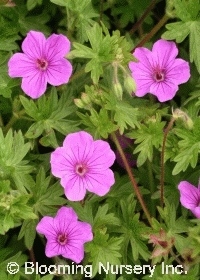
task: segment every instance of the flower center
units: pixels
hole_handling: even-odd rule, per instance
[[[47,66],[48,66],[48,62],[44,59],[37,59],[36,63],[37,67],[38,68],[43,71],[46,70]]]
[[[75,170],[78,175],[82,176],[86,175],[85,174],[88,170],[87,166],[85,165],[87,164],[80,163],[82,164],[77,164]]]
[[[65,245],[67,242],[67,235],[63,233],[62,233],[60,234],[59,234],[57,238],[57,242],[61,245]]]
[[[154,80],[157,82],[163,81],[165,78],[164,72],[160,70],[156,70],[153,75]]]

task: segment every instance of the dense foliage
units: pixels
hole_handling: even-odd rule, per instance
[[[17,0],[0,0],[0,199],[0,279],[22,280],[27,279],[45,280],[58,279],[79,280],[84,279],[121,280],[154,279],[159,280],[200,279],[200,185],[199,181],[200,155],[200,79],[200,5],[199,0]]]

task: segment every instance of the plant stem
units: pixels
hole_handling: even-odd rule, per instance
[[[164,205],[164,157],[165,147],[167,136],[169,132],[172,127],[175,120],[176,119],[172,117],[172,118],[169,123],[164,133],[163,144],[162,143],[161,159],[161,174],[160,185],[161,187],[160,202],[162,208]]]
[[[139,44],[135,47],[134,48],[131,52],[131,53],[134,52],[135,49],[142,46],[153,37],[162,26],[168,21],[169,17],[165,14],[152,30],[141,40]]]
[[[104,6],[104,0],[101,0],[100,3],[100,16],[99,21],[101,22],[102,21]]]
[[[176,255],[171,248],[170,253],[173,258],[174,256],[174,258],[178,264],[182,266],[184,269],[184,264]]]
[[[24,109],[18,112],[13,112],[13,114],[10,120],[9,121],[3,129],[4,133],[7,133],[8,131],[13,125],[21,116],[25,114],[25,110]]]
[[[137,30],[142,22],[143,22],[147,15],[148,15],[155,5],[157,0],[152,0],[150,4],[142,15],[139,19],[133,26],[130,30],[129,32],[131,36],[136,30]]]
[[[131,169],[121,146],[114,132],[110,134],[119,152],[126,169],[126,170],[128,174],[130,179],[133,186],[133,188],[136,194],[139,201],[144,212],[150,225],[152,224],[151,219],[151,217],[146,206],[142,196],[135,179],[132,173]]]
[[[34,265],[34,268],[36,266],[36,262],[34,252],[32,247],[29,251],[30,259]]]
[[[155,184],[153,176],[153,172],[151,163],[148,159],[147,162],[147,167],[148,173],[148,177],[150,189],[151,196],[155,191]],[[151,214],[154,218],[155,217],[156,211],[155,202],[154,198],[153,200],[151,200]]]

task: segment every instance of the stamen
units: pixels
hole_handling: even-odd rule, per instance
[[[158,71],[154,72],[154,73],[153,77],[155,81],[159,82],[164,80],[165,76],[163,72],[164,71]]]
[[[58,235],[57,242],[61,245],[65,245],[67,242],[67,238],[66,234],[61,233],[61,234]]]
[[[75,170],[76,173],[81,176],[84,176],[85,174],[88,170],[87,166],[85,165],[87,164],[82,163],[81,164],[77,164]]]
[[[43,71],[46,70],[47,66],[48,66],[48,62],[44,59],[37,59],[36,64],[39,69]]]

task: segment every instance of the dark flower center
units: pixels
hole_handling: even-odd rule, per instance
[[[88,170],[87,166],[85,165],[87,164],[82,163],[81,164],[77,164],[75,170],[78,175],[82,176],[86,175],[85,174]]]
[[[59,234],[57,238],[57,242],[61,245],[65,245],[67,242],[67,235],[64,233],[60,233],[62,234]]]
[[[165,76],[164,71],[158,70],[156,70],[153,75],[154,80],[157,82],[163,81],[165,78]]]
[[[48,62],[44,59],[37,59],[36,64],[39,69],[44,71],[44,69],[45,71],[48,65]]]

